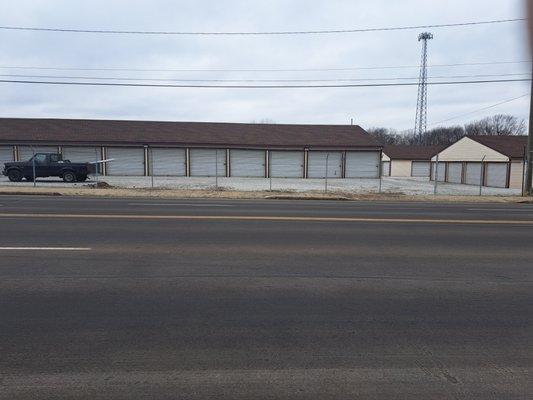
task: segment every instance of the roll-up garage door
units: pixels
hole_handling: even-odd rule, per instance
[[[114,159],[107,164],[107,173],[111,176],[144,176],[144,148],[127,148],[109,147],[107,150],[107,159]]]
[[[151,158],[151,165],[154,176],[186,176],[186,158],[185,149],[181,148],[149,148],[149,155]]]
[[[87,162],[95,162],[97,159],[100,160],[102,159],[101,154],[101,149],[98,147],[68,147],[66,146],[62,148],[63,160],[68,160],[75,163],[78,162],[82,163]]]
[[[57,153],[58,151],[58,147],[56,146],[36,146],[32,148],[33,147],[27,146],[19,146],[18,150],[19,152],[19,160],[22,161],[27,161],[33,157],[34,152],[37,153]]]
[[[217,176],[222,177],[226,176],[226,149],[190,149],[190,172],[192,177],[212,177]]]
[[[322,179],[326,177],[326,163],[328,171],[327,174],[328,178],[342,178],[342,152],[332,152],[310,151],[308,154],[308,177]]]
[[[346,152],[346,167],[345,178],[379,178],[379,172],[380,154],[377,152],[354,152]]]
[[[390,161],[385,161],[383,162],[382,163],[382,176],[390,176]]]
[[[479,186],[481,182],[482,172],[482,165],[483,164],[479,163],[470,162],[466,164],[466,173],[465,180],[466,184],[471,185],[477,185]]]
[[[232,177],[265,177],[265,158],[266,152],[261,150],[230,150],[230,170]]]
[[[13,147],[2,146],[1,148],[0,146],[0,170],[3,169],[4,165],[3,164],[7,162],[11,162],[14,161],[13,151]]]
[[[462,163],[459,163],[453,162],[448,164],[448,174],[447,181],[450,183],[462,183]]]
[[[304,151],[270,151],[270,176],[276,178],[303,178],[304,164]]]
[[[430,175],[430,162],[414,161],[412,162],[411,175],[413,177],[429,177]]]
[[[438,181],[443,183],[446,179],[446,164],[443,162],[439,163],[438,164]],[[433,162],[432,165],[432,180],[435,180],[435,172],[437,163]]]
[[[503,188],[507,187],[507,181],[508,163],[488,163],[487,165],[486,182],[486,186],[491,187]]]

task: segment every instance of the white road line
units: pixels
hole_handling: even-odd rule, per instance
[[[492,209],[469,209],[466,211],[492,211],[511,212],[522,212],[533,213],[533,208],[527,209],[519,209],[521,210],[515,209],[509,209],[499,208],[496,208]]]
[[[205,204],[185,203],[128,203],[128,205],[135,206],[151,206],[155,207],[160,206],[181,206],[202,207],[234,207],[234,205],[211,204]]]
[[[81,247],[0,247],[0,251],[17,251],[21,250],[26,251],[88,251],[92,250],[91,248]]]

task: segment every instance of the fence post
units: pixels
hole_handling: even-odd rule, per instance
[[[216,190],[218,191],[218,156],[218,149],[215,149],[215,182]]]
[[[272,191],[272,182],[271,163],[271,151],[269,150],[267,150],[268,157],[267,158],[268,163],[267,170],[269,178],[269,191]]]
[[[434,181],[434,195],[437,195],[438,191],[438,187],[439,171],[439,156],[437,153],[436,158],[435,166]]]
[[[32,145],[32,151],[33,155],[32,159],[33,181],[33,186],[36,187],[36,174],[35,157],[35,150]]]
[[[98,171],[99,165],[98,149],[99,148],[95,147],[95,176],[96,188],[98,188],[99,176],[99,169]]]
[[[153,148],[151,147],[149,147],[149,171],[151,178],[151,187],[153,190],[154,186],[154,167],[153,162],[154,164],[153,155]]]
[[[484,177],[484,170],[483,165],[485,158],[486,160],[486,155],[484,155],[481,161],[480,174],[480,181],[479,192],[479,196],[482,196],[482,189]]]
[[[325,180],[325,191],[327,194],[328,190],[328,179],[329,161],[329,153],[327,153],[326,156],[326,163]]]

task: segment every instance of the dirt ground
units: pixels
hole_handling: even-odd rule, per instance
[[[331,192],[327,193],[315,191],[300,193],[281,191],[239,191],[221,190],[153,189],[95,188],[87,187],[67,188],[0,187],[0,195],[32,195],[110,197],[122,198],[126,197],[139,198],[184,199],[200,198],[207,199],[287,199],[318,200],[373,201],[392,201],[453,202],[468,202],[477,203],[481,202],[492,203],[514,203],[533,202],[533,198],[526,198],[514,196],[459,196],[439,195],[435,196],[425,195],[409,195],[389,193],[381,194],[358,194],[339,192]]]

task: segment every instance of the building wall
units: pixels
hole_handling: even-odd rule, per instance
[[[508,161],[508,157],[469,138],[465,137],[447,148],[440,153],[439,154],[439,162],[480,162],[485,155],[485,162],[504,162]],[[435,155],[432,160],[433,161],[437,160]]]
[[[522,189],[523,182],[524,164],[522,161],[514,161],[511,163],[510,182],[510,188],[513,189]]]
[[[390,157],[388,156],[384,153],[382,153],[382,161],[391,161]]]
[[[412,161],[408,160],[392,160],[391,163],[391,176],[394,177],[411,177],[411,171]]]

